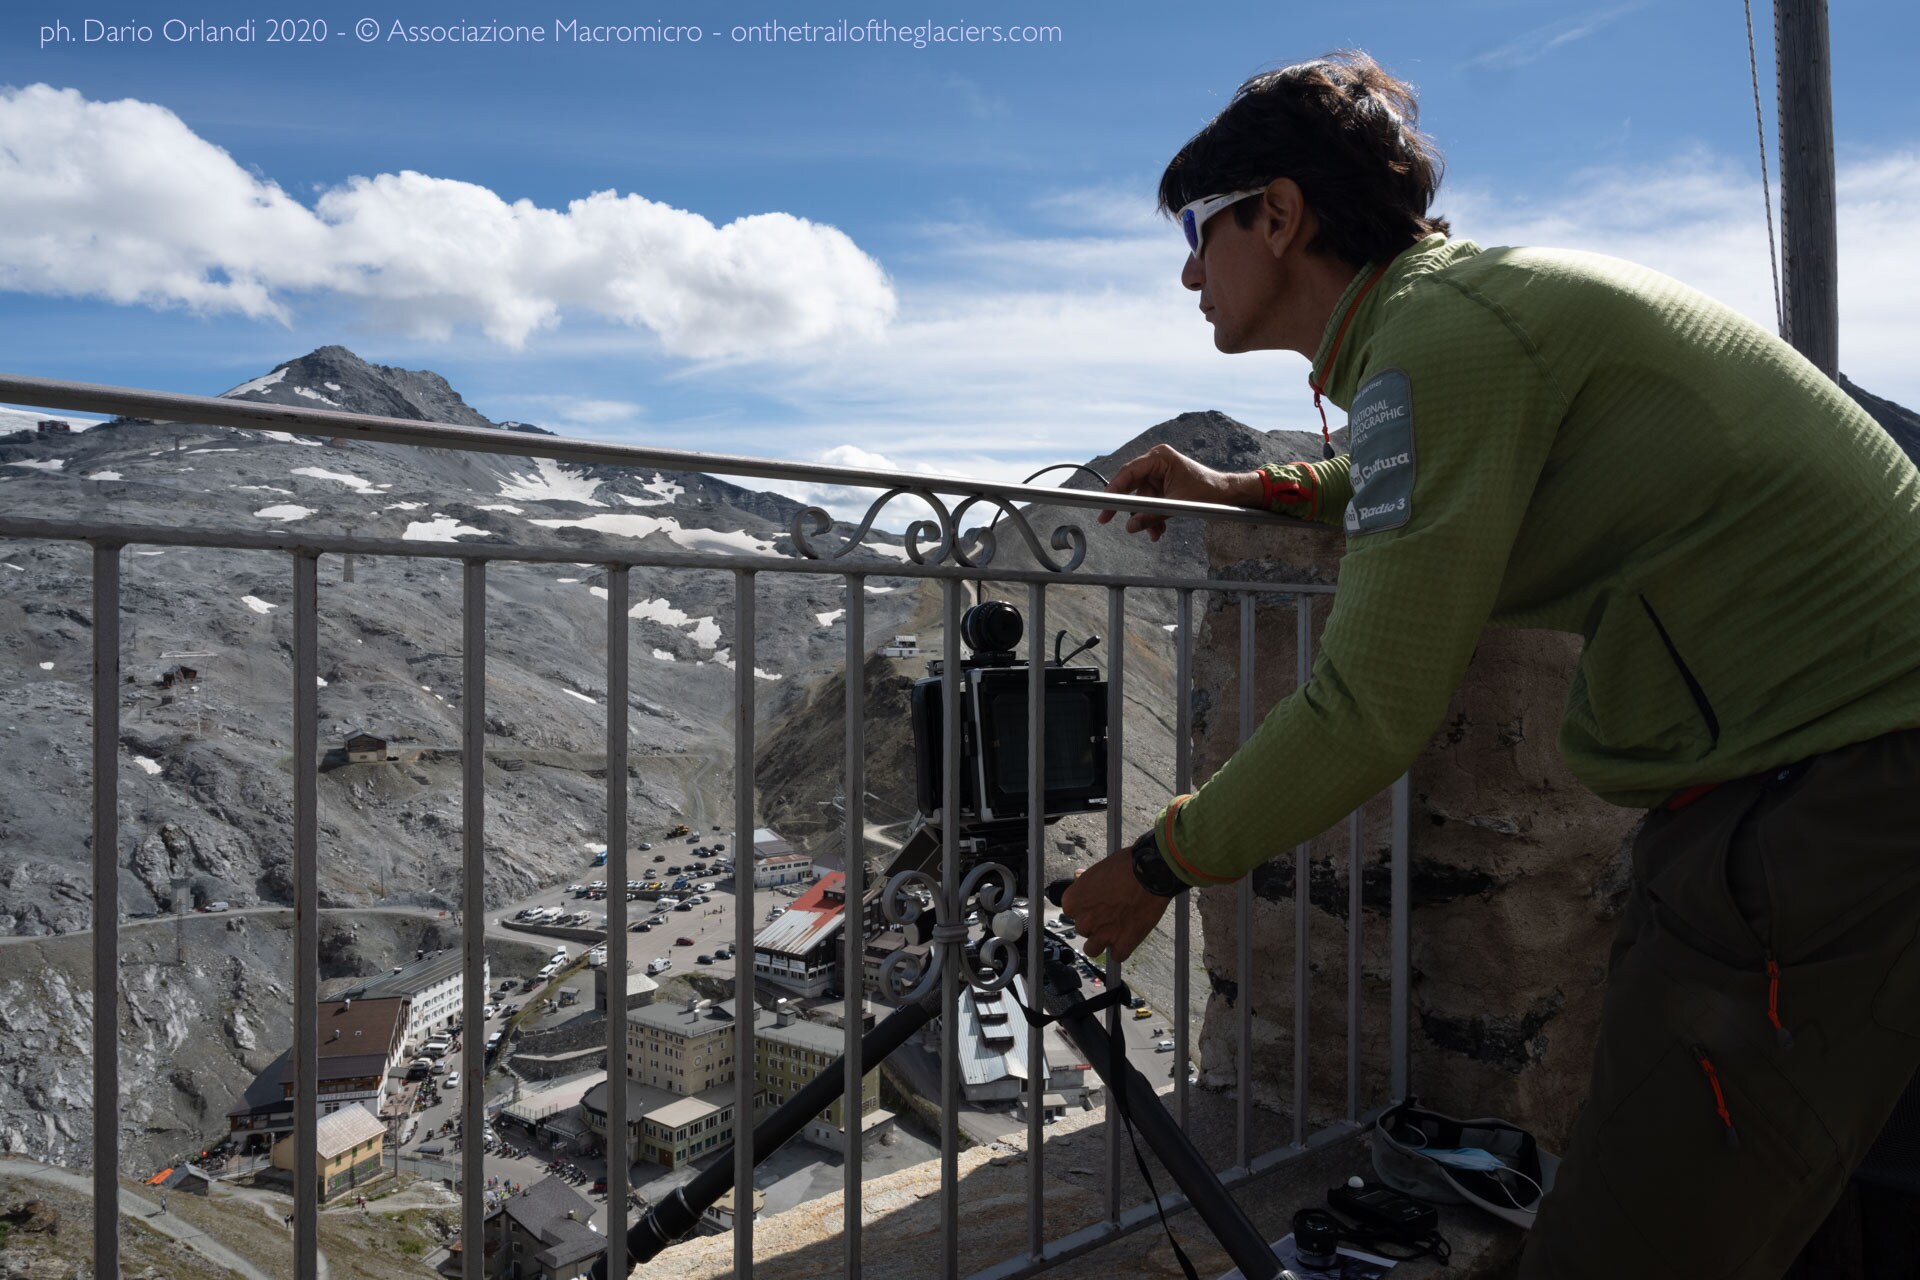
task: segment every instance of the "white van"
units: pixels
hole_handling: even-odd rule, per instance
[[[671,957],[661,956],[650,961],[646,971],[648,975],[656,975],[672,967]]]

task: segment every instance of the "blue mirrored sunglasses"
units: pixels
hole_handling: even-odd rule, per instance
[[[1186,205],[1179,211],[1178,218],[1191,252],[1197,258],[1202,254],[1204,226],[1211,217],[1231,205],[1250,196],[1261,194],[1266,188],[1261,187],[1201,198]]]

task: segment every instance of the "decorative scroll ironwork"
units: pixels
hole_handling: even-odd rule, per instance
[[[871,505],[859,525],[840,546],[829,551],[816,544],[815,539],[830,532],[837,523],[832,515],[820,507],[807,507],[796,513],[789,530],[800,556],[810,559],[840,559],[864,542],[881,510],[899,496],[912,496],[930,505],[938,519],[913,521],[905,533],[905,549],[909,559],[918,565],[938,565],[949,560],[965,568],[986,568],[992,561],[999,545],[994,531],[1001,518],[1008,517],[1025,541],[1036,562],[1057,573],[1073,573],[1084,561],[1088,547],[1086,533],[1078,524],[1055,527],[1047,544],[1054,550],[1070,553],[1064,561],[1050,557],[1023,511],[1003,498],[982,494],[970,495],[951,510],[932,491],[919,488],[896,487],[879,496]],[[961,522],[968,510],[982,501],[999,508],[991,524],[961,531]],[[931,549],[923,548],[922,541],[936,539]]]
[[[930,908],[934,914],[933,945],[925,960],[904,949],[897,950],[880,965],[880,986],[895,1003],[914,1003],[930,995],[941,978],[949,949],[967,950],[970,932],[964,918],[969,904],[977,899],[982,916],[988,921],[987,935],[978,948],[979,967],[992,971],[985,978],[971,965],[965,975],[967,983],[984,994],[1004,989],[1022,966],[1018,939],[1003,939],[992,931],[992,918],[1013,909],[1017,882],[1012,871],[1003,864],[989,862],[976,865],[955,889],[950,889],[927,871],[916,869],[899,872],[887,881],[879,902],[888,922],[903,926],[915,924]]]

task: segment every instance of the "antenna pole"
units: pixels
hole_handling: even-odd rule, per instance
[[[1783,336],[1831,379],[1838,376],[1838,344],[1836,194],[1827,0],[1774,0],[1781,166],[1784,297]]]

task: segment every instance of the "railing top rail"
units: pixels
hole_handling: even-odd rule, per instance
[[[273,430],[571,462],[829,484],[861,488],[919,490],[940,494],[997,498],[1008,502],[1102,509],[1116,506],[1115,498],[1092,491],[995,482],[964,477],[875,470],[646,446],[616,444],[503,430],[52,379],[0,372],[0,402],[74,411],[252,429]],[[1286,525],[1332,531],[1326,526],[1245,508],[1127,495],[1125,509],[1270,525]]]
[[[826,559],[708,552],[623,552],[609,547],[553,546],[369,538],[77,521],[55,521],[0,517],[0,538],[57,541],[82,541],[101,546],[144,545],[322,554],[452,559],[466,561],[609,565],[652,568],[841,576],[949,578],[1000,583],[1041,582],[1064,586],[1210,590],[1298,595],[1335,593],[1333,584],[1222,579],[1058,573],[1040,570]]]

